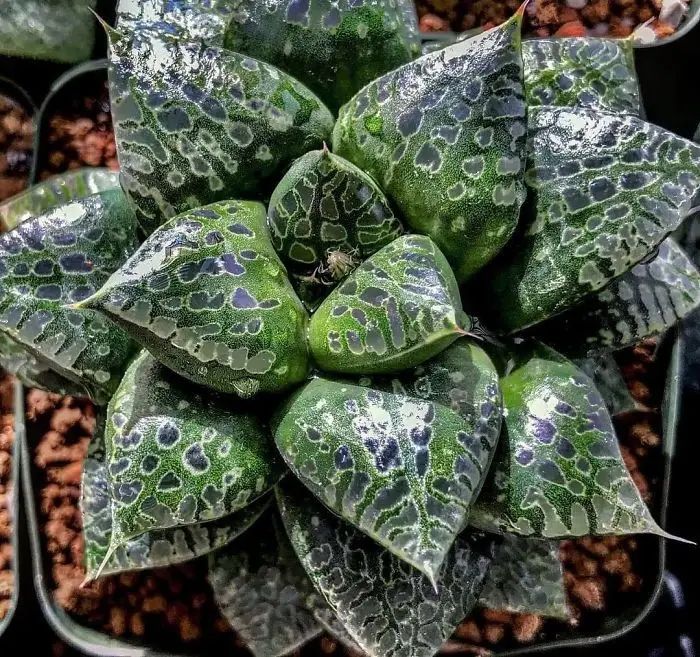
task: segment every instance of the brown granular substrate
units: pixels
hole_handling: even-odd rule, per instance
[[[554,35],[561,36],[580,36],[587,35],[621,37],[628,37],[636,27],[652,19],[658,19],[663,0],[568,0],[531,0],[527,10],[525,32],[543,37]],[[481,27],[489,28],[501,23],[511,16],[520,5],[520,0],[416,0],[421,31],[463,31]],[[659,39],[676,32],[676,28],[668,22],[655,20],[651,25]]]
[[[9,198],[23,190],[26,186],[31,167],[33,130],[33,123],[30,116],[21,105],[14,100],[0,93],[0,202]]]
[[[13,389],[13,383],[11,377],[0,373],[0,621],[7,615],[10,610],[14,588],[14,577],[12,567],[12,551],[11,538],[13,529],[11,519],[10,501],[12,489],[16,482],[11,481],[12,451],[14,440],[14,423],[12,411]]]
[[[184,565],[106,577],[81,588],[84,577],[81,517],[78,508],[81,468],[94,423],[94,408],[84,400],[32,390],[27,396],[28,436],[42,436],[33,452],[38,510],[56,601],[84,624],[119,637],[135,639],[164,648],[182,648],[182,643],[197,651],[215,645],[241,655],[241,644],[218,612],[206,580],[206,559],[201,559]],[[637,594],[643,586],[641,558],[646,545],[653,548],[654,537],[620,537],[586,538],[562,542],[561,552],[572,615],[570,623],[547,620],[533,614],[515,614],[494,610],[479,610],[459,626],[444,652],[484,654],[491,649],[516,644],[528,644],[554,636],[569,635],[573,626],[585,631],[595,631],[603,617],[640,602]],[[653,358],[654,342],[650,341],[623,353],[620,358],[623,373],[640,409],[615,419],[625,461],[646,501],[653,505],[652,491],[657,490],[660,457],[659,412],[660,389],[653,382],[664,381]],[[331,638],[322,637],[300,652],[306,655],[349,653]]]

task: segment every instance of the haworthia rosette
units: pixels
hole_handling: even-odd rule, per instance
[[[255,657],[278,657],[293,651],[322,632],[322,627],[307,604],[310,598],[318,597],[294,553],[277,516],[268,513],[248,532],[225,548],[211,554],[209,560],[209,580],[217,603],[223,615],[244,641]]]
[[[121,572],[168,566],[187,561],[208,553],[227,544],[246,530],[259,518],[269,505],[270,495],[259,499],[239,511],[212,522],[195,524],[163,530],[148,531],[118,546],[105,562],[110,546],[112,531],[112,500],[104,450],[104,435],[95,433],[91,442],[89,453],[83,464],[81,495],[82,526],[85,543],[85,563],[87,580],[93,579],[98,573],[102,576]]]
[[[273,244],[287,268],[300,295],[309,307],[314,307],[347,275],[361,262],[403,233],[402,224],[395,216],[386,198],[372,178],[349,162],[325,149],[307,154],[296,160],[275,189],[269,202],[268,221]]]
[[[318,98],[300,83],[275,67],[239,53],[177,40],[151,31],[122,34],[111,30],[109,79],[116,140],[121,169],[121,183],[137,209],[137,217],[147,234],[168,219],[188,209],[226,198],[262,198],[288,163],[329,138],[333,123],[331,114]]]
[[[311,88],[335,111],[355,93],[380,75],[412,60],[420,54],[420,39],[414,5],[410,0],[284,0],[236,0],[231,20],[226,33],[225,46],[235,51],[249,54],[289,72]]]
[[[579,355],[606,350],[624,348],[647,338],[664,332],[695,310],[700,304],[700,272],[684,252],[672,238],[667,238],[659,247],[657,254],[649,261],[638,264],[600,292],[585,299],[581,304],[543,324],[537,334],[548,343],[566,353]]]
[[[559,556],[559,541],[522,537],[510,534],[503,536],[500,543],[496,543],[494,550],[494,557],[479,599],[479,605],[487,608],[518,613],[534,614],[566,620],[570,615],[567,603],[567,594],[564,582],[563,566]]]
[[[303,380],[308,372],[308,358],[305,337],[307,314],[287,278],[286,272],[269,239],[264,205],[253,202],[223,201],[181,214],[155,231],[127,263],[110,278],[99,292],[84,302],[84,306],[100,310],[130,334],[170,369],[195,382],[223,392],[249,397],[260,392],[277,392]]]
[[[526,179],[534,199],[531,215],[521,220],[522,234],[483,273],[473,285],[483,299],[481,311],[489,318],[489,325],[505,331],[516,331],[540,322],[571,307],[590,294],[599,291],[649,255],[683,220],[700,185],[700,146],[632,116],[614,115],[589,109],[530,108],[529,163]]]
[[[0,232],[14,229],[17,225],[58,205],[119,186],[119,174],[104,168],[82,168],[54,176],[34,185],[28,189],[0,204]]]
[[[522,346],[516,357],[515,367],[501,379],[504,409],[504,429],[488,480],[470,515],[470,523],[479,528],[536,537],[561,538],[573,536],[642,533],[666,535],[656,524],[625,467],[610,416],[599,393],[590,379],[572,363],[543,345]]]
[[[94,311],[73,309],[69,305],[83,300],[100,288],[111,274],[122,265],[137,247],[135,218],[121,190],[110,190],[59,206],[21,224],[13,231],[0,235],[0,330],[6,343],[27,354],[19,370],[30,371],[30,378],[47,369],[72,382],[75,388],[99,403],[106,403],[116,387],[125,366],[135,351],[135,345],[125,333]]]
[[[244,508],[263,496],[282,475],[282,467],[266,428],[253,412],[254,408],[231,397],[224,397],[199,388],[171,373],[144,351],[132,363],[109,405],[105,432],[106,462],[113,505],[111,543],[105,562],[121,545],[145,532],[167,529],[218,520]]]
[[[449,553],[437,579],[433,581],[389,552],[305,494],[296,482],[288,482],[277,489],[280,511],[294,549],[309,577],[353,638],[370,657],[432,657],[474,606],[491,560],[491,540],[480,535],[461,536]]]
[[[404,378],[405,391],[390,392],[319,378],[312,381],[294,395],[280,412],[274,424],[274,435],[278,448],[291,470],[320,500],[383,546],[434,580],[456,536],[465,525],[470,506],[486,475],[493,451],[497,428],[498,396],[490,382],[480,390],[483,398],[466,400],[476,369],[468,361],[461,366],[445,360],[434,366],[453,378],[451,383],[436,381],[436,391],[422,390],[421,396],[412,396]],[[416,376],[413,386],[421,388],[421,376]]]
[[[526,118],[520,49],[521,11],[510,20],[494,29],[427,55],[388,74],[369,84],[341,109],[333,138],[333,150],[375,177],[413,230],[429,235],[445,254],[460,282],[464,281],[501,250],[515,230],[521,205],[525,199],[524,173]]]
[[[462,310],[460,295],[454,275],[442,253],[427,236],[407,235],[397,239],[367,259],[348,276],[342,284],[335,288],[314,313],[309,324],[308,337],[311,354],[321,368],[328,371],[365,374],[394,372],[416,366],[434,356],[472,328],[472,320]]]
[[[615,113],[639,116],[641,112],[641,97],[634,64],[634,48],[632,39],[606,39],[586,37],[570,38],[532,39],[523,41],[522,50],[524,64],[526,93],[529,107],[542,106],[582,107]]]

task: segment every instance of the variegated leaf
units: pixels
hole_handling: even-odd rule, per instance
[[[320,378],[308,383],[282,409],[273,427],[277,446],[293,473],[323,502],[397,556],[435,580],[455,537],[466,524],[469,508],[488,471],[499,422],[498,388],[494,388],[493,371],[483,362],[480,369],[468,360],[469,350],[461,347],[449,348],[449,354],[426,367],[436,374],[434,390],[422,372],[401,377],[394,393]],[[421,391],[413,397],[413,389]]]
[[[305,337],[307,314],[286,277],[286,272],[269,239],[264,205],[253,202],[226,201],[183,213],[155,231],[127,263],[110,278],[99,292],[83,302],[83,306],[101,311],[129,333],[170,369],[195,382],[223,392],[249,397],[259,392],[277,392],[305,379],[308,369],[308,357]]]
[[[603,350],[617,350],[634,344],[645,338],[663,333],[700,306],[700,272],[677,243],[671,238],[667,238],[659,247],[657,254],[649,261],[638,264],[630,271],[614,281],[600,292],[587,298],[579,305],[543,324],[537,333],[544,341],[567,354],[580,355]]]
[[[573,360],[574,364],[578,367],[591,379],[603,398],[611,415],[616,415],[637,409],[637,404],[632,396],[613,355],[608,352],[595,353],[589,357]]]
[[[474,606],[491,560],[491,540],[479,535],[462,535],[449,554],[435,582],[405,563],[318,503],[296,483],[284,482],[277,490],[280,511],[293,546],[309,577],[353,638],[370,657],[432,657]]]
[[[240,54],[196,43],[184,42],[148,31],[126,35],[111,31],[109,80],[122,185],[137,209],[137,218],[148,234],[168,219],[183,211],[219,200],[231,198],[262,198],[291,161],[329,138],[333,123],[331,113],[316,96],[293,78],[270,65]]]
[[[317,594],[293,551],[277,516],[267,513],[254,527],[228,546],[209,555],[209,580],[217,603],[223,615],[244,641],[255,657],[277,657],[292,652],[320,633],[322,628],[307,605],[308,600]]]
[[[651,516],[624,464],[611,420],[603,400],[591,380],[572,363],[543,345],[525,345],[515,355],[515,366],[501,381],[504,409],[504,432],[499,443],[489,478],[470,515],[470,523],[478,528],[536,537],[561,538],[572,536],[642,533],[665,535]]]
[[[525,199],[524,173],[526,122],[520,43],[522,15],[519,11],[513,18],[497,28],[429,54],[378,79],[360,91],[340,112],[333,138],[333,150],[362,168],[376,179],[413,230],[429,235],[444,253],[461,283],[479,269],[502,249],[515,230],[521,205]]]
[[[244,508],[263,496],[278,480],[283,470],[266,428],[256,416],[250,403],[244,408],[236,398],[222,396],[197,387],[171,373],[144,350],[133,362],[109,405],[105,431],[106,463],[113,506],[111,542],[105,565],[119,547],[143,533],[218,520]]]
[[[443,254],[428,237],[408,235],[396,239],[365,261],[339,286],[327,297],[312,316],[308,332],[310,350],[317,364],[326,371],[364,374],[393,372],[417,366],[443,350],[472,327],[472,320],[463,312],[457,282]]]
[[[606,39],[586,37],[566,38],[526,39],[522,45],[525,76],[525,86],[529,107],[540,106],[580,107],[636,116],[641,115],[641,97],[634,64],[634,47],[632,39]]]
[[[19,373],[26,373],[28,380],[39,378],[43,386],[57,384],[60,390],[72,389],[90,397],[98,403],[106,403],[118,384],[124,368],[135,351],[135,345],[126,334],[100,315],[90,310],[72,308],[67,305],[83,300],[96,291],[116,269],[120,267],[137,247],[135,218],[122,192],[114,189],[62,205],[21,224],[13,231],[0,235],[0,331],[3,335],[3,350],[10,349],[9,358]],[[42,372],[47,370],[54,372],[44,380]],[[73,385],[64,385],[65,378]]]
[[[84,168],[76,170],[70,170],[65,173],[54,176],[32,186],[28,189],[0,204],[0,232],[10,230],[27,220],[45,212],[58,205],[110,189],[119,187],[119,174],[104,168]]]
[[[89,453],[83,464],[81,499],[87,580],[93,579],[97,574],[106,575],[128,571],[167,566],[190,560],[224,546],[245,531],[259,518],[269,505],[271,499],[269,495],[259,499],[241,510],[215,521],[162,530],[149,531],[123,543],[107,559],[112,535],[112,501],[107,467],[105,462],[104,433],[96,431],[90,444]]]
[[[344,647],[353,652],[362,653],[362,649],[348,632],[343,624],[318,591],[314,591],[307,599],[306,604],[311,611],[315,619],[321,626],[323,630],[339,641]]]
[[[273,192],[269,205],[268,220],[273,244],[287,268],[301,297],[309,308],[313,308],[346,276],[361,262],[404,232],[402,224],[395,216],[386,198],[372,178],[349,162],[325,149],[308,153],[295,161]]]
[[[563,567],[559,555],[559,541],[522,537],[510,534],[503,537],[502,542],[495,544],[494,557],[479,599],[479,604],[488,608],[513,612],[534,614],[566,620],[570,614],[567,604],[567,595],[564,583]]]
[[[529,165],[526,179],[533,195],[532,214],[522,220],[522,234],[515,238],[512,245],[475,281],[473,291],[481,295],[483,305],[481,311],[492,326],[511,332],[530,326],[570,308],[587,296],[601,290],[645,258],[682,222],[700,185],[700,147],[667,131],[630,116],[608,114],[589,109],[530,108]]]
[[[247,0],[236,0],[231,22],[226,33],[225,45],[232,50],[248,54],[277,66],[295,76],[315,92],[335,111],[355,93],[380,75],[412,60],[420,54],[420,39],[413,0]]]

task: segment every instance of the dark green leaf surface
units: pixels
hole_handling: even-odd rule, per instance
[[[483,607],[517,613],[535,614],[565,620],[569,618],[562,563],[559,557],[559,542],[545,539],[526,538],[510,534],[503,537],[502,541],[494,546],[494,557],[479,599],[479,604]]]
[[[276,392],[301,381],[307,376],[308,358],[305,337],[307,314],[287,278],[286,272],[269,239],[264,205],[253,202],[224,201],[182,214],[158,229],[126,264],[110,278],[98,293],[86,301],[84,305],[101,311],[123,328],[165,365],[185,378],[220,391],[249,397],[259,392]]]
[[[224,45],[232,50],[248,54],[277,66],[295,76],[313,90],[335,111],[355,93],[380,75],[412,60],[420,54],[420,39],[413,0],[264,0],[237,0]]]
[[[244,641],[255,657],[277,657],[291,652],[323,631],[307,603],[310,598],[318,597],[293,551],[277,516],[266,514],[254,527],[228,546],[210,555],[209,578],[216,601],[224,616]]]
[[[277,491],[280,510],[291,542],[309,577],[353,638],[370,657],[432,657],[474,606],[490,562],[491,541],[479,535],[460,537],[448,556],[435,584],[430,579],[397,558],[350,525],[331,513],[293,482],[286,483]]]
[[[484,398],[464,402],[466,382],[454,382],[458,411],[454,410],[442,391],[423,391],[420,398],[318,378],[310,382],[295,395],[280,413],[273,429],[277,446],[293,473],[322,501],[375,540],[434,580],[456,536],[465,525],[470,505],[486,474],[493,450],[496,406],[493,387],[488,386]],[[456,379],[462,371],[473,374],[469,362],[462,368],[453,370]],[[469,421],[462,414],[467,408],[471,411]],[[414,385],[421,387],[418,377]]]
[[[416,366],[437,354],[471,328],[471,320],[463,313],[457,282],[444,256],[428,237],[408,234],[397,239],[363,262],[341,285],[334,289],[312,316],[308,332],[309,346],[316,363],[326,371],[367,374],[394,372]]]
[[[17,225],[58,205],[110,189],[119,187],[119,174],[104,168],[82,168],[54,176],[34,185],[25,191],[0,204],[0,232],[14,229]]]
[[[620,349],[636,343],[644,339],[664,332],[700,306],[700,272],[684,252],[672,238],[667,238],[659,247],[657,255],[649,261],[637,265],[597,294],[589,297],[572,309],[542,325],[538,333],[544,341],[566,353],[579,355],[609,349]]]
[[[526,39],[522,45],[526,93],[529,107],[540,106],[578,107],[636,116],[641,115],[641,97],[634,64],[634,47],[632,39],[570,38]]]
[[[429,235],[445,254],[461,283],[501,250],[515,230],[521,205],[525,199],[524,173],[526,120],[520,49],[520,34],[522,15],[518,14],[498,28],[430,54],[385,75],[361,90],[340,112],[333,138],[333,150],[369,173],[377,180],[413,230]]]
[[[333,123],[332,115],[316,96],[293,78],[272,66],[241,54],[199,44],[182,42],[147,31],[129,35],[111,34],[109,79],[116,140],[121,169],[121,183],[137,209],[137,216],[144,230],[149,233],[166,220],[186,210],[227,198],[263,198],[275,179],[291,161],[329,138]]]
[[[403,233],[402,224],[395,216],[384,194],[370,177],[351,163],[323,149],[311,152],[296,160],[273,192],[268,209],[268,220],[273,244],[290,273],[300,295],[309,307],[313,308],[330,292],[333,286],[352,271],[358,264]]]
[[[537,323],[571,307],[588,295],[601,290],[649,255],[683,220],[700,185],[700,147],[671,133],[631,116],[607,114],[585,109],[573,110],[543,107],[530,109],[529,166],[526,179],[533,195],[532,214],[522,220],[522,234],[479,278],[474,287],[483,297],[483,309],[493,326],[506,331],[515,331]]]
[[[84,300],[102,286],[111,273],[120,267],[137,247],[135,218],[121,190],[110,190],[59,206],[35,218],[27,220],[14,230],[0,236],[0,331],[3,335],[3,348],[11,347],[11,353],[26,352],[26,358],[19,356],[18,370],[29,372],[29,379],[48,369],[73,382],[75,388],[99,403],[106,403],[116,387],[126,364],[135,351],[135,345],[126,334],[100,315],[90,310],[75,310],[66,305]],[[60,380],[52,375],[51,382]]]
[[[267,429],[247,405],[244,411],[241,402],[232,397],[225,397],[197,387],[171,373],[144,351],[133,362],[109,405],[105,435],[106,459],[114,508],[110,553],[127,541],[148,531],[172,528],[217,520],[246,507],[261,497],[276,483],[283,471],[281,462],[275,451]]]
[[[505,433],[501,437],[490,476],[470,515],[470,523],[479,528],[545,538],[561,538],[570,536],[642,533],[665,535],[652,518],[623,462],[613,425],[603,400],[590,379],[570,362],[544,346],[524,346],[518,355],[515,368],[501,380],[504,408]]]
[[[572,362],[578,367],[591,379],[603,398],[611,415],[615,415],[637,409],[637,404],[631,394],[613,355],[608,352],[600,352],[586,358],[576,359]]]

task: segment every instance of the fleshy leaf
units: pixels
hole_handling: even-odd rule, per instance
[[[416,366],[440,352],[472,327],[471,319],[463,313],[457,282],[444,256],[429,238],[416,235],[406,235],[395,240],[366,260],[339,286],[333,290],[312,316],[308,332],[309,346],[316,363],[326,371],[369,374],[398,371]]]
[[[302,298],[310,308],[315,307],[334,285],[348,274],[361,262],[403,233],[402,224],[395,216],[384,194],[368,175],[343,158],[333,155],[325,148],[319,151],[313,151],[299,158],[281,180],[271,197],[268,213],[268,220],[273,244],[290,273]]]
[[[522,346],[517,354],[514,369],[501,379],[504,409],[504,433],[501,437],[489,478],[470,515],[470,523],[478,528],[537,537],[562,538],[571,536],[643,533],[666,535],[652,518],[623,462],[613,425],[603,400],[591,380],[571,362],[542,345]]]
[[[307,599],[306,605],[311,611],[315,619],[322,627],[326,632],[339,641],[347,648],[351,651],[362,653],[362,649],[356,642],[348,632],[345,627],[318,591],[314,591]]]
[[[281,461],[275,451],[267,429],[253,413],[254,409],[249,402],[244,410],[240,401],[199,388],[171,373],[144,350],[133,362],[109,405],[105,432],[106,459],[113,502],[113,523],[110,554],[130,539],[149,531],[166,529],[221,519],[253,503],[274,485],[283,472]]]
[[[106,403],[116,387],[126,364],[135,351],[135,345],[126,334],[99,314],[89,310],[75,310],[66,305],[80,301],[94,292],[121,266],[137,247],[135,218],[121,190],[110,190],[59,206],[35,218],[26,220],[13,231],[0,235],[0,331],[4,337],[4,347],[14,345],[13,352],[27,352],[26,359],[19,355],[18,370],[30,372],[30,378],[49,368],[61,377],[50,377],[51,381],[67,379],[73,382],[75,388],[99,403]]]
[[[599,291],[648,256],[684,219],[695,194],[700,188],[700,147],[667,131],[631,116],[607,114],[593,111],[530,107],[529,166],[526,179],[534,197],[531,216],[521,219],[522,234],[476,280],[473,289],[481,294],[483,301],[482,313],[492,327],[511,332],[540,322],[573,306],[589,294]]]
[[[613,355],[608,352],[601,352],[582,359],[574,359],[574,364],[578,367],[591,379],[603,398],[611,415],[616,415],[637,409],[637,404],[632,396]]]
[[[651,260],[639,264],[598,293],[587,298],[579,305],[543,324],[538,331],[543,340],[567,354],[578,355],[609,349],[616,350],[635,344],[645,338],[663,333],[700,306],[700,272],[684,252],[672,238],[668,238],[659,246],[658,253]]]
[[[412,60],[420,54],[420,38],[415,10],[412,0],[305,0],[278,0],[271,2],[256,0],[238,0],[226,34],[225,46],[235,51],[249,54],[289,72],[313,90],[335,111],[355,93],[380,75]]]
[[[492,454],[494,409],[484,408],[493,403],[493,393],[480,404],[474,399],[475,412],[469,420],[452,408],[443,391],[423,392],[423,398],[360,387],[349,383],[317,378],[297,392],[280,412],[273,429],[277,446],[292,472],[322,501],[375,540],[434,580],[456,536],[465,525],[470,506],[485,477]],[[465,394],[465,386],[453,383],[457,397]],[[471,364],[465,363],[464,370],[469,372]],[[414,386],[422,385],[417,377]]]
[[[190,560],[224,546],[249,528],[262,514],[269,505],[271,499],[269,495],[259,499],[239,511],[212,522],[147,532],[120,545],[105,562],[109,550],[112,531],[112,501],[105,458],[103,433],[96,433],[91,442],[88,456],[83,465],[81,499],[87,580],[94,578],[99,571],[102,576],[127,571],[167,566]]]
[[[94,18],[89,10],[96,5],[96,0],[3,0],[0,4],[0,55],[24,57],[48,60],[65,63],[76,63],[89,58],[93,47],[95,32]]]
[[[196,43],[182,42],[147,31],[123,35],[113,32],[110,42],[110,90],[122,185],[137,209],[137,218],[148,234],[168,219],[186,210],[219,200],[231,198],[263,198],[274,179],[291,161],[329,138],[333,123],[332,115],[316,96],[294,79],[272,66],[240,54]]]
[[[225,201],[184,213],[156,230],[126,264],[110,278],[99,292],[84,302],[82,306],[99,310],[127,331],[165,365],[185,378],[220,391],[248,397],[258,392],[279,391],[303,380],[308,372],[308,357],[305,337],[307,314],[286,277],[286,272],[269,239],[264,205],[254,202]]]
[[[333,150],[369,173],[376,179],[413,230],[429,235],[445,254],[461,283],[502,249],[515,230],[521,205],[525,199],[524,174],[526,119],[520,50],[521,11],[513,18],[497,28],[429,54],[378,79],[360,91],[340,112],[333,139]]]
[[[285,482],[277,491],[279,507],[291,542],[309,577],[353,638],[370,657],[432,657],[474,606],[490,563],[492,541],[478,534],[461,536],[450,551],[435,583],[402,561],[318,503],[293,482]]]
[[[484,607],[516,613],[536,614],[566,620],[570,615],[567,603],[566,589],[564,584],[563,567],[559,555],[559,542],[545,539],[526,538],[510,534],[503,537],[502,542],[497,544],[494,549],[494,557],[479,599],[479,604]]]
[[[585,37],[567,38],[557,38],[525,40],[522,45],[526,93],[529,107],[540,106],[581,107],[621,114],[641,115],[641,97],[634,64],[634,48],[632,39],[605,39]]]
[[[308,597],[316,595],[312,585],[292,549],[278,518],[268,513],[254,527],[228,546],[210,555],[209,578],[216,601],[224,616],[244,641],[255,657],[277,657],[291,652],[320,633],[322,628],[307,605]]]
[[[13,229],[21,223],[58,205],[103,191],[119,187],[119,174],[104,168],[82,168],[54,176],[35,185],[0,204],[0,233]]]

